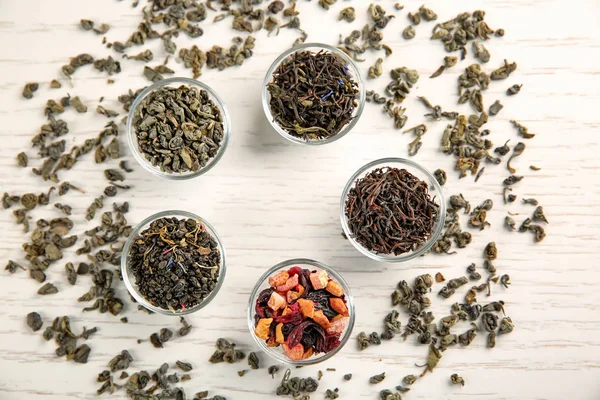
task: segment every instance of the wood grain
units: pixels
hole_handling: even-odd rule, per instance
[[[469,347],[448,350],[435,373],[426,376],[406,395],[406,399],[600,399],[600,271],[597,267],[600,229],[600,190],[599,147],[600,57],[599,3],[595,0],[501,0],[452,2],[436,0],[427,3],[444,21],[465,10],[485,9],[489,25],[506,29],[506,36],[486,43],[493,55],[485,70],[498,67],[504,58],[517,61],[520,67],[508,81],[494,82],[485,94],[486,105],[499,98],[506,107],[486,125],[495,144],[520,141],[508,120],[519,120],[535,133],[523,156],[512,163],[526,179],[515,187],[515,195],[538,198],[550,220],[547,239],[535,245],[530,235],[505,232],[501,224],[508,210],[519,213],[520,221],[533,210],[519,203],[506,207],[501,200],[501,182],[508,174],[504,165],[490,166],[476,185],[470,177],[458,181],[452,159],[437,150],[444,122],[430,123],[421,151],[414,159],[430,170],[441,167],[450,173],[444,195],[462,193],[475,205],[489,197],[496,203],[488,218],[493,228],[473,233],[473,244],[452,256],[429,256],[398,265],[376,263],[363,257],[340,235],[339,208],[341,190],[353,172],[368,161],[388,156],[407,157],[407,144],[413,139],[395,130],[379,109],[369,104],[354,130],[340,141],[313,149],[288,143],[271,129],[261,109],[260,91],[265,72],[273,60],[294,41],[296,34],[285,29],[275,38],[258,32],[255,53],[242,67],[222,71],[205,71],[201,78],[224,98],[232,116],[233,132],[229,148],[220,163],[206,175],[187,183],[155,179],[126,155],[135,170],[126,181],[135,188],[115,201],[129,200],[133,206],[128,218],[132,224],[157,211],[175,208],[196,212],[211,222],[222,236],[228,254],[228,273],[221,292],[210,306],[188,319],[196,327],[189,336],[170,341],[162,351],[136,342],[164,326],[177,327],[176,319],[139,312],[133,304],[126,304],[127,325],[112,316],[83,312],[74,299],[87,291],[89,277],[81,277],[75,288],[67,285],[61,260],[48,270],[49,279],[61,289],[55,296],[36,296],[38,284],[21,272],[11,276],[4,270],[0,282],[0,399],[96,399],[96,375],[120,349],[129,349],[135,358],[132,368],[154,370],[164,361],[189,360],[196,366],[184,387],[189,395],[204,389],[231,399],[272,399],[277,382],[262,369],[239,378],[235,372],[247,366],[211,365],[207,363],[217,337],[233,339],[244,351],[255,349],[246,324],[247,297],[256,279],[271,265],[292,257],[311,257],[337,268],[350,283],[357,306],[356,333],[382,330],[382,318],[390,310],[389,295],[398,280],[440,271],[448,278],[460,276],[471,261],[481,266],[484,244],[494,239],[499,247],[498,271],[511,275],[513,284],[507,291],[497,287],[491,299],[503,299],[517,329],[499,340],[495,350],[485,349],[483,334]],[[38,192],[47,187],[30,170],[17,168],[15,158],[44,122],[43,107],[46,99],[78,94],[92,111],[104,95],[104,107],[122,110],[115,98],[127,90],[145,86],[142,63],[123,61],[123,72],[114,76],[115,85],[105,85],[106,77],[87,67],[76,73],[72,85],[62,78],[63,89],[51,90],[47,87],[70,57],[85,51],[99,57],[116,54],[100,45],[101,37],[77,28],[80,17],[111,24],[108,40],[125,40],[139,23],[141,6],[132,10],[130,2],[57,0],[0,0],[0,93],[0,178],[2,189],[14,193]],[[293,372],[301,376],[314,376],[318,369],[337,368],[337,372],[326,372],[314,397],[320,398],[325,389],[339,387],[342,399],[377,399],[379,390],[396,386],[406,374],[420,372],[414,365],[423,363],[427,350],[411,341],[394,340],[359,353],[353,340],[326,364]],[[405,42],[399,34],[409,22],[405,15],[423,3],[409,0],[384,32],[395,53],[384,61],[384,69],[405,65],[418,70],[422,77],[406,103],[409,127],[424,122],[424,110],[413,95],[424,95],[445,109],[469,112],[468,106],[456,107],[456,78],[474,60],[470,57],[435,80],[427,77],[437,69],[445,53],[441,45],[428,40],[432,23],[416,26],[417,38]],[[98,326],[100,332],[89,340],[92,351],[88,365],[76,365],[54,356],[54,346],[26,328],[24,315],[39,310],[47,324],[56,315],[71,315],[76,328]],[[367,2],[337,2],[327,13],[314,2],[299,1],[298,8],[310,41],[335,44],[339,33],[346,34],[365,23]],[[77,234],[88,228],[83,217],[86,206],[107,185],[102,172],[89,158],[60,177],[85,188],[86,194],[71,193],[63,199],[73,206]],[[0,260],[23,261],[23,237],[9,210],[0,213]],[[99,132],[108,120],[92,112],[80,117],[70,110],[63,115],[70,129],[66,144],[78,144]],[[205,35],[194,41],[180,36],[178,46],[228,46],[233,35],[226,20],[219,24],[206,24]],[[335,22],[340,8],[353,4],[360,16],[355,23]],[[41,88],[29,102],[20,97],[23,85],[29,81],[41,82]],[[432,297],[434,314],[444,316],[453,301]],[[159,64],[166,55],[157,41],[147,44],[157,57],[149,65]],[[462,388],[449,385],[449,376],[457,371],[468,383]],[[385,371],[388,377],[381,385],[368,385],[368,376]],[[520,95],[507,98],[504,92],[513,83],[525,84]],[[387,82],[386,75],[366,85],[381,92]],[[359,65],[364,73],[380,54],[367,53],[368,61]],[[172,60],[169,65],[181,76],[192,75]],[[55,210],[35,210],[34,218],[56,215]],[[355,375],[350,383],[341,381],[347,371]],[[264,355],[260,356],[263,367],[274,363]],[[380,2],[392,12],[392,1]],[[543,168],[537,172],[528,169],[533,164]],[[123,286],[116,290],[125,297]],[[122,128],[121,144],[126,147]]]

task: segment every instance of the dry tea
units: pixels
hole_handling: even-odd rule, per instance
[[[128,258],[128,263],[134,277],[137,288],[142,296],[150,303],[156,307],[175,312],[184,310],[198,305],[215,289],[220,273],[220,252],[216,241],[200,221],[192,219],[179,219],[175,217],[164,217],[154,221],[134,239]]]
[[[358,106],[357,101],[359,90],[358,85],[351,75],[344,61],[338,56],[330,52],[320,51],[316,53],[308,51],[300,51],[293,54],[274,71],[272,81],[268,83],[267,88],[270,95],[269,103],[272,117],[277,124],[290,135],[306,140],[318,140],[330,138],[338,134],[353,118],[354,109]]]
[[[206,166],[210,159],[216,156],[223,143],[224,135],[223,115],[219,107],[211,100],[207,91],[191,86],[182,85],[178,87],[161,87],[148,94],[134,113],[132,121],[133,130],[137,140],[138,149],[153,166],[160,168],[162,172],[173,173],[196,172]]]
[[[349,321],[349,312],[344,291],[340,284],[329,277],[326,270],[313,271],[295,266],[287,270],[282,270],[269,278],[269,287],[260,292],[256,301],[255,308],[254,334],[271,348],[281,346],[286,357],[294,361],[305,359],[320,353],[328,353],[339,347],[341,343],[340,339]]]
[[[348,225],[353,238],[365,248],[378,254],[389,254],[400,255],[411,251],[415,251],[425,243],[432,235],[439,213],[439,207],[430,196],[427,183],[419,179],[404,169],[387,167],[375,169],[362,178],[357,180],[354,187],[350,189],[345,204],[345,214],[348,220]]]

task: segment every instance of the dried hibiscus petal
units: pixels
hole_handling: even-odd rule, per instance
[[[289,276],[296,275],[298,275],[302,270],[303,269],[297,266],[291,267],[288,271]]]

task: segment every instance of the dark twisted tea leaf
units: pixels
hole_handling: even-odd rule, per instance
[[[506,155],[510,150],[510,147],[508,146],[508,142],[511,140],[507,140],[503,146],[498,147],[494,149],[494,152],[499,154],[502,156]]]
[[[248,365],[249,365],[251,369],[259,369],[259,359],[255,352],[250,352],[248,355]]]
[[[77,274],[73,265],[71,262],[70,262],[65,265],[65,272],[67,277],[67,281],[72,285],[76,285],[75,284],[77,280]]]
[[[519,232],[527,232],[531,225],[531,218],[526,218],[522,223],[519,228]]]
[[[30,329],[35,332],[41,329],[43,325],[43,322],[41,316],[36,312],[32,312],[28,314],[27,313],[26,322],[27,324]]]
[[[17,154],[17,164],[22,167],[27,167],[28,163],[28,157],[26,153],[24,152],[19,152],[21,153]]]
[[[98,105],[96,109],[96,112],[101,115],[105,116],[109,118],[117,117],[119,114],[118,112],[111,110],[106,109],[100,105]]]
[[[279,371],[279,367],[277,365],[273,365],[268,368],[268,374],[272,376],[273,380],[274,379],[274,375]]]
[[[473,50],[475,58],[479,59],[481,62],[486,63],[490,60],[491,55],[487,49],[484,45],[478,42],[474,41],[473,44]]]
[[[111,372],[114,372],[119,370],[123,370],[129,368],[130,364],[133,360],[133,358],[130,353],[126,350],[122,350],[120,354],[119,354],[114,357],[109,361],[108,366]]]
[[[489,242],[486,246],[483,254],[485,259],[489,260],[487,261],[492,261],[496,259],[498,254],[498,251],[495,242]]]
[[[358,85],[349,72],[342,59],[330,52],[320,52],[300,51],[293,54],[289,60],[281,64],[273,74],[273,79],[268,85],[271,112],[276,123],[291,135],[306,140],[317,140],[335,136],[352,120],[354,111],[357,106]],[[301,75],[300,84],[296,84],[298,75]]]
[[[441,169],[436,169],[438,170],[434,171],[434,176],[439,184],[442,186],[445,185],[445,184],[447,180],[447,176],[445,171]]]
[[[340,13],[338,17],[338,20],[343,20],[347,22],[352,22],[354,21],[356,17],[356,13],[354,7],[346,7],[340,11]],[[271,6],[275,3],[281,3],[281,8],[285,7],[281,1],[277,1],[272,3],[269,7],[269,9],[272,13],[271,8]]]
[[[37,293],[41,295],[46,295],[58,293],[58,290],[53,284],[48,282],[49,283],[46,283],[39,289]]]
[[[504,60],[504,65],[501,67],[495,70],[490,74],[490,78],[493,80],[500,80],[508,78],[510,74],[516,70],[517,66],[516,62],[515,62],[511,64]]]
[[[50,88],[55,89],[61,88],[62,86],[58,80],[54,79],[50,82]]]
[[[456,385],[459,384],[462,386],[466,385],[464,379],[457,374],[452,374],[450,378],[451,379],[451,383]]]
[[[404,377],[402,381],[403,381],[403,383],[407,385],[411,385],[415,383],[418,378],[414,375],[408,375]]]
[[[154,56],[151,50],[147,49],[137,54],[138,55],[130,56],[124,55],[124,57],[129,59],[146,62],[153,60]],[[171,55],[174,52],[170,52]]]
[[[432,21],[437,20],[438,17],[436,13],[432,10],[423,5],[419,8],[419,12],[421,16],[424,20],[429,22]]]
[[[173,332],[170,329],[166,328],[162,328],[159,333],[159,338],[162,343],[169,341],[172,337],[173,336]]]
[[[501,335],[509,333],[513,331],[515,326],[510,317],[505,317],[500,321],[500,326],[498,331],[498,335]]]
[[[439,362],[442,357],[442,354],[440,350],[435,347],[435,344],[431,343],[429,349],[429,353],[426,364],[426,367],[424,371],[421,375],[422,376],[426,374],[426,373],[430,371],[432,372]]]
[[[5,270],[10,271],[8,272],[12,274],[14,273],[19,269],[24,270],[26,269],[19,264],[11,260],[9,260],[5,268]]]
[[[517,128],[519,135],[527,139],[532,139],[535,135],[536,134],[529,133],[528,128],[524,126],[518,122],[514,120],[509,121]]]
[[[513,175],[516,171],[516,170],[510,166],[511,161],[515,158],[521,155],[524,151],[526,147],[525,143],[520,142],[513,148],[513,153],[510,157],[507,162],[507,168]]]
[[[106,179],[112,182],[117,181],[124,181],[124,177],[118,170],[112,169],[106,169],[104,172]]]
[[[182,325],[178,332],[179,336],[185,336],[188,334],[189,334],[193,327],[192,325],[188,324],[184,317],[180,317],[180,322]]]
[[[528,230],[533,233],[535,234],[534,239],[536,243],[538,243],[542,241],[546,236],[545,230],[544,230],[542,226],[532,224],[528,226]]]
[[[71,106],[79,113],[86,113],[88,109],[86,105],[82,102],[78,95],[74,97],[70,99],[70,106]]]
[[[506,216],[505,219],[505,225],[508,229],[512,231],[516,230],[516,223],[512,217],[508,216]]]
[[[383,71],[382,66],[383,60],[382,58],[378,58],[373,66],[369,67],[368,74],[369,79],[373,79],[377,78],[382,75]]]
[[[509,186],[521,181],[523,178],[523,176],[519,176],[511,175],[503,181],[503,183],[505,186]]]
[[[46,277],[46,275],[42,271],[34,269],[31,269],[30,272],[30,277],[35,280],[39,282],[39,283],[43,283],[45,281]]]
[[[201,392],[197,392],[194,397],[194,400],[199,399],[206,399],[204,398],[208,397],[208,391],[203,391]]]
[[[487,347],[490,348],[494,348],[496,344],[496,333],[493,331],[488,334],[487,343]]]
[[[385,372],[382,373],[377,375],[375,375],[369,378],[369,383],[374,384],[376,384],[382,382],[385,378]]]
[[[31,193],[28,193],[21,196],[20,199],[22,206],[27,210],[31,210],[36,207],[36,206],[38,202],[38,198],[35,194]]]
[[[24,87],[23,91],[22,92],[22,96],[27,99],[29,99],[33,98],[33,93],[38,90],[39,86],[39,84],[34,82],[30,83],[27,83]]]
[[[412,13],[410,11],[407,15],[408,18],[413,25],[419,25],[421,21],[421,16],[418,12]]]
[[[368,347],[370,343],[368,338],[365,332],[361,332],[357,337],[358,348],[360,351],[364,350]]]
[[[107,72],[109,76],[121,72],[120,62],[115,60],[110,56],[105,59],[98,59],[93,62],[95,68],[101,72]]]
[[[402,37],[407,40],[413,39],[415,37],[416,33],[416,32],[413,26],[412,25],[408,25],[402,32]]]
[[[89,346],[87,344],[83,344],[76,348],[73,358],[73,360],[77,363],[83,363],[83,364],[87,363],[89,355],[91,350]]]
[[[125,171],[125,172],[129,173],[133,172],[133,168],[132,170],[128,165],[128,164],[127,160],[123,160],[119,162],[119,167]]]
[[[516,85],[514,85],[507,89],[507,95],[515,95],[519,93],[523,85],[514,84]]]
[[[544,214],[543,208],[542,206],[538,206],[534,211],[532,218],[532,221],[539,221],[547,223],[549,223],[549,222]]]
[[[501,104],[499,100],[496,100],[489,108],[489,115],[494,116],[498,114],[504,106]]]
[[[2,207],[5,209],[12,207],[12,205],[17,204],[20,200],[20,196],[12,196],[5,192],[2,198]]]

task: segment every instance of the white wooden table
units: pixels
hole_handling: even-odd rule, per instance
[[[233,133],[229,148],[220,163],[204,177],[188,182],[168,182],[151,176],[126,155],[135,170],[127,179],[136,188],[115,199],[133,205],[128,218],[133,225],[154,212],[175,208],[196,212],[209,220],[220,232],[227,249],[229,270],[222,290],[212,305],[188,319],[196,328],[185,338],[170,341],[162,351],[137,341],[165,326],[176,328],[176,319],[139,312],[133,304],[126,303],[127,325],[109,314],[84,313],[74,299],[88,290],[89,278],[83,276],[73,288],[65,281],[63,265],[73,254],[49,268],[48,277],[61,291],[53,296],[37,296],[38,284],[21,271],[12,276],[3,270],[0,287],[0,398],[4,400],[96,398],[96,376],[121,349],[129,349],[135,359],[130,371],[154,370],[164,361],[187,360],[193,362],[192,380],[183,384],[189,396],[202,389],[234,399],[272,399],[277,384],[264,369],[274,363],[262,354],[262,369],[240,378],[235,373],[247,365],[210,365],[207,361],[218,337],[230,338],[247,352],[255,348],[246,323],[247,298],[256,278],[272,264],[294,257],[314,258],[337,268],[351,284],[358,307],[354,334],[382,330],[382,317],[391,310],[389,295],[398,279],[412,280],[417,274],[442,272],[447,278],[461,276],[471,261],[482,265],[482,249],[488,241],[495,240],[499,248],[498,271],[512,275],[511,289],[497,288],[491,299],[504,300],[517,329],[511,334],[500,338],[495,350],[486,349],[483,334],[469,347],[447,350],[437,370],[417,383],[405,399],[600,399],[600,274],[598,263],[600,212],[599,121],[600,83],[599,3],[595,0],[433,1],[427,2],[444,21],[465,10],[485,9],[489,25],[506,29],[506,37],[487,42],[493,56],[486,70],[500,66],[504,57],[520,65],[512,78],[493,84],[485,94],[487,104],[500,97],[506,108],[488,124],[494,144],[519,141],[510,119],[522,121],[537,135],[514,165],[526,178],[515,191],[521,197],[537,197],[550,220],[545,241],[535,245],[530,234],[507,233],[501,225],[508,210],[520,213],[519,222],[532,210],[531,206],[501,204],[501,182],[507,174],[505,165],[490,166],[477,184],[471,177],[458,181],[452,158],[437,151],[445,122],[431,123],[416,160],[431,170],[441,167],[450,173],[444,194],[463,193],[474,206],[489,197],[496,203],[488,218],[493,228],[473,233],[473,244],[452,256],[429,256],[398,265],[377,263],[364,258],[340,235],[339,204],[341,190],[351,174],[367,161],[387,156],[406,157],[410,135],[403,135],[370,104],[353,131],[335,144],[313,148],[294,145],[279,137],[270,127],[261,109],[260,92],[263,75],[274,58],[291,44],[297,35],[284,29],[279,36],[267,38],[265,30],[257,34],[255,55],[241,67],[224,71],[206,70],[201,78],[223,96],[233,117]],[[108,40],[125,40],[138,24],[142,5],[133,10],[128,2],[59,0],[0,0],[0,136],[0,179],[3,190],[16,193],[39,192],[45,187],[28,169],[17,168],[15,158],[44,122],[43,105],[48,98],[79,95],[92,111],[82,117],[71,110],[64,114],[71,131],[66,137],[68,145],[79,143],[100,131],[107,120],[93,112],[101,95],[107,108],[121,109],[115,98],[126,91],[147,85],[140,62],[123,62],[123,72],[114,76],[115,85],[106,86],[106,76],[88,67],[76,72],[73,88],[62,78],[63,89],[50,91],[48,85],[71,56],[87,51],[98,58],[116,54],[100,45],[101,37],[77,28],[80,17],[111,24]],[[404,375],[419,372],[428,349],[397,339],[358,353],[354,339],[326,364],[295,371],[299,376],[315,376],[318,369],[337,368],[337,372],[326,372],[313,399],[323,398],[325,389],[339,387],[342,399],[377,399],[379,390],[396,386]],[[445,108],[470,113],[468,105],[456,107],[456,80],[473,56],[436,79],[428,79],[446,54],[440,44],[427,39],[433,24],[420,24],[415,40],[405,42],[399,34],[408,23],[406,14],[417,9],[423,2],[405,0],[405,7],[383,32],[395,54],[385,60],[384,69],[405,65],[419,70],[421,79],[407,102],[410,127],[424,121],[424,110],[414,95],[424,95]],[[100,331],[88,341],[93,350],[87,365],[78,365],[54,356],[55,346],[27,328],[23,317],[30,311],[39,311],[47,322],[58,315],[70,315],[76,328],[98,326]],[[299,1],[301,20],[310,40],[336,44],[339,32],[346,34],[365,23],[367,2],[339,2],[327,13],[312,2]],[[61,199],[73,206],[79,234],[86,228],[83,216],[86,206],[107,185],[101,169],[94,166],[89,158],[61,177],[85,188],[87,195],[72,194]],[[24,261],[20,246],[25,238],[9,210],[0,213],[0,260]],[[230,21],[217,25],[205,24],[205,35],[193,42],[206,49],[215,44],[230,46]],[[350,3],[356,6],[360,19],[353,24],[335,23],[338,10]],[[42,82],[42,87],[29,102],[21,97],[22,86],[29,81]],[[433,312],[441,318],[455,299],[444,300],[433,294]],[[448,377],[455,372],[466,378],[466,387],[450,386]],[[151,48],[159,62],[165,55],[158,40],[138,49]],[[369,385],[368,377],[387,370],[387,378],[381,385]],[[519,96],[505,97],[507,86],[525,83]],[[361,67],[364,73],[379,54],[371,53]],[[380,90],[386,85],[386,75],[368,86]],[[179,75],[191,77],[191,71],[171,62]],[[34,217],[57,215],[53,210],[34,211]],[[353,372],[353,381],[342,382],[342,374]],[[190,39],[179,37],[178,44],[189,48]],[[528,169],[531,163],[543,168],[538,173]],[[393,1],[380,2],[393,13]],[[121,282],[117,290],[125,297]],[[112,397],[125,398],[123,391]]]

